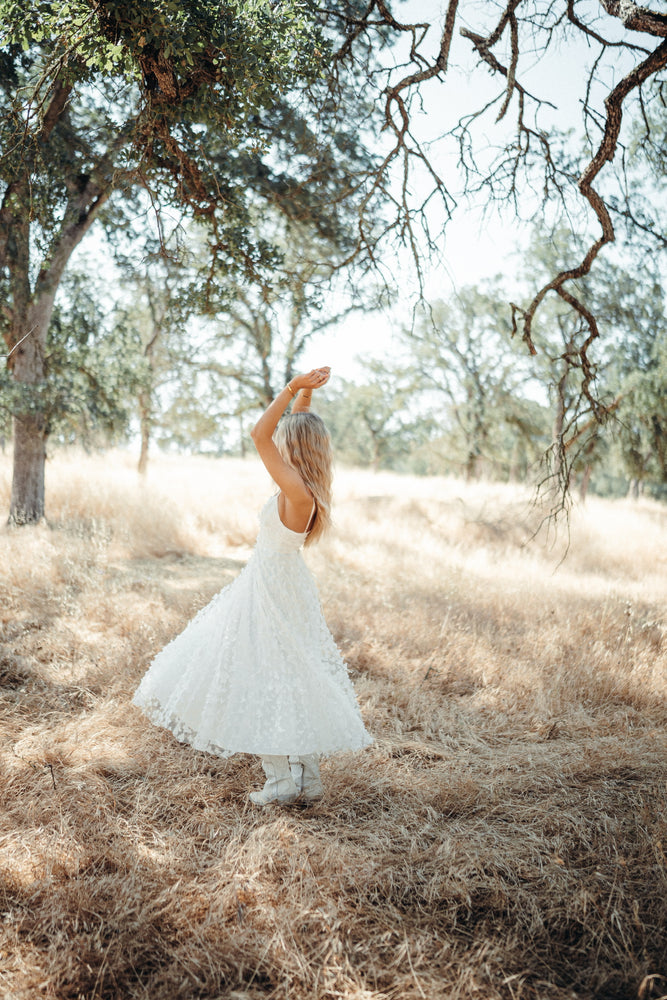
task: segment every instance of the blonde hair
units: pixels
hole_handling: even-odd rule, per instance
[[[312,494],[316,506],[315,515],[304,545],[308,545],[318,540],[331,525],[331,488],[333,473],[333,455],[330,436],[321,418],[312,412],[300,412],[283,417],[274,434],[274,441],[283,459],[297,471]]]

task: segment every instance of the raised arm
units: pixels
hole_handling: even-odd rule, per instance
[[[291,411],[292,413],[305,412],[309,412],[312,395],[312,388],[306,388],[299,391],[296,397]]]
[[[312,395],[313,387],[307,387],[299,390],[291,410],[292,413],[305,412],[309,412]],[[330,374],[330,369],[328,365],[316,370],[327,376],[324,380],[323,385],[327,381]],[[316,387],[321,387],[321,385]]]
[[[330,368],[313,369],[307,374],[294,376],[287,385],[276,397],[259,419],[251,432],[251,436],[260,457],[268,472],[289,501],[297,508],[310,509],[313,498],[297,472],[285,462],[273,441],[273,434],[280,418],[293,398],[306,394],[308,398],[308,405],[301,405],[298,409],[302,412],[308,409],[313,388],[322,387],[328,381]],[[297,397],[294,413],[299,401]]]

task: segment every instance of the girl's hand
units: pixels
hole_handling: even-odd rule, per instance
[[[294,376],[289,383],[294,392],[311,389],[320,388],[328,382],[331,369],[327,366],[310,370],[310,373]]]

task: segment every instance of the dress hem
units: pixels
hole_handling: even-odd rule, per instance
[[[284,745],[275,744],[263,745],[259,743],[245,742],[227,748],[214,741],[198,738],[195,732],[175,718],[167,719],[159,703],[154,700],[153,706],[143,703],[135,697],[132,702],[153,724],[167,731],[180,742],[198,751],[210,753],[226,760],[236,754],[249,754],[262,756],[273,755],[283,756],[316,754],[325,757],[339,753],[359,751],[373,744],[374,740],[365,730],[359,740],[317,746],[309,745],[300,747],[293,744],[286,750]]]

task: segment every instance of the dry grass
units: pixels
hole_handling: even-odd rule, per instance
[[[349,661],[365,716],[378,741],[364,753],[325,762],[327,796],[316,807],[257,811],[246,804],[245,790],[259,782],[258,766],[249,756],[223,761],[184,748],[127,704],[149,658],[245,562],[268,481],[256,463],[159,460],[142,490],[126,457],[87,458],[59,455],[49,469],[49,526],[0,532],[1,593],[2,769],[0,996],[9,1000],[57,998],[398,1000],[429,997],[535,1000],[656,997],[667,993],[666,764],[666,661],[665,626],[667,510],[655,504],[593,501],[573,516],[570,556],[556,571],[565,539],[523,545],[536,517],[516,489],[342,471],[337,486],[336,535],[310,554],[327,617]],[[0,466],[0,508],[7,509],[9,466]]]

